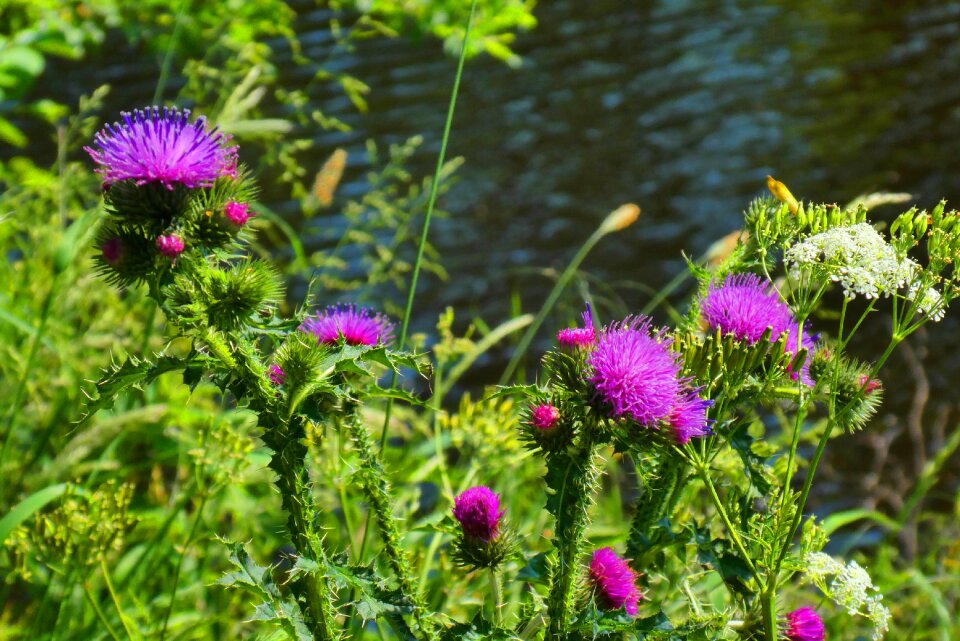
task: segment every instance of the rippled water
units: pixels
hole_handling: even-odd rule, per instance
[[[530,267],[561,267],[609,211],[627,201],[643,207],[641,220],[627,231],[602,241],[583,267],[595,275],[594,290],[602,296],[616,292],[626,310],[642,308],[651,294],[625,284],[639,281],[657,289],[683,268],[682,251],[697,255],[740,223],[746,202],[763,191],[763,177],[773,173],[803,199],[845,202],[866,191],[908,191],[928,207],[944,196],[960,206],[960,82],[960,4],[937,2],[796,2],[552,0],[538,7],[539,28],[518,38],[515,48],[525,62],[518,71],[491,60],[472,60],[466,70],[449,153],[467,158],[458,183],[442,203],[453,216],[436,222],[431,234],[451,275],[447,283],[425,280],[414,326],[428,330],[444,305],[456,305],[462,318],[476,312],[492,323],[508,318],[510,293],[520,292],[525,310],[536,310],[552,283],[523,270]],[[412,167],[423,174],[432,171],[453,73],[453,61],[443,57],[439,43],[380,40],[361,43],[352,54],[334,54],[333,64],[370,84],[369,113],[360,117],[338,92],[314,93],[315,105],[355,126],[353,133],[318,134],[314,157],[306,159],[318,168],[335,145],[350,150],[347,192],[362,190],[363,141],[395,142],[423,132],[427,142]],[[957,379],[958,323],[950,319],[913,342],[931,377],[931,407],[952,397],[952,383]],[[119,85],[117,109],[148,101],[155,83],[155,60],[142,59],[90,70],[68,80],[85,91],[106,80]],[[325,12],[305,10],[298,25],[308,59],[327,60],[332,53]],[[321,219],[303,227],[308,243],[321,247],[334,220]],[[502,352],[482,363],[474,381],[493,380],[505,360]],[[888,390],[900,418],[907,413],[914,385]],[[306,81],[313,69],[285,66],[281,86],[294,87]],[[268,203],[294,220],[299,220],[294,202]],[[908,438],[899,440],[897,456],[912,457]],[[566,304],[575,305],[579,294],[572,292]]]

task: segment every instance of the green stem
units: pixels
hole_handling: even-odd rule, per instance
[[[732,523],[712,481],[709,471],[706,465],[701,464],[699,467],[699,473],[707,489],[713,503],[738,551],[750,570],[754,577],[759,581],[759,575],[750,555],[741,539],[739,532]]]
[[[151,104],[158,105],[162,97],[170,71],[173,57],[182,27],[184,17],[191,3],[191,0],[182,0],[180,10],[178,13],[172,34],[162,62],[158,80]]]
[[[132,641],[134,638],[133,634],[128,625],[112,583],[109,572],[102,558],[99,565],[106,585],[115,609],[128,638]]]
[[[113,641],[121,641],[110,625],[101,609],[94,599],[86,582],[81,582],[84,594],[87,600],[101,624],[104,626]]]
[[[504,605],[503,598],[503,592],[500,577],[495,567],[490,569],[489,574],[490,580],[491,592],[493,599],[493,621],[497,627],[503,627],[503,609]]]
[[[593,502],[600,470],[596,463],[597,445],[589,441],[579,453],[567,454],[568,463],[563,483],[558,493],[556,533],[554,544],[558,553],[558,565],[555,571],[548,601],[549,626],[545,637],[546,641],[562,641],[567,635],[575,592],[576,577],[580,569],[580,560],[589,518],[589,509]]]
[[[188,548],[193,540],[199,525],[208,497],[208,492],[203,492],[195,517],[182,551],[179,555],[175,571],[170,599],[165,615],[161,631],[160,641],[164,641],[177,594],[179,581],[183,562]]]
[[[764,633],[766,641],[778,641],[779,637],[779,630],[777,620],[777,607],[776,596],[774,586],[769,586],[769,589],[762,593],[760,598]]]
[[[635,564],[644,551],[645,543],[653,526],[664,518],[670,516],[688,480],[679,461],[672,459],[664,459],[658,472],[658,478],[651,481],[636,502],[625,554]]]
[[[498,384],[505,385],[511,380],[533,339],[547,316],[551,311],[577,269],[599,240],[611,231],[606,224],[601,224],[582,245],[560,276],[533,321],[528,327],[515,349],[511,358],[500,377]]]
[[[422,596],[416,587],[409,558],[401,543],[402,536],[393,512],[391,490],[383,465],[375,453],[372,440],[366,428],[355,411],[344,421],[360,458],[360,485],[370,504],[370,511],[376,519],[381,534],[388,563],[399,581],[402,594],[412,605],[412,616],[421,632],[429,638],[433,638],[433,625],[426,617]]]

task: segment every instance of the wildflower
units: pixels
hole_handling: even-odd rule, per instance
[[[123,244],[121,239],[116,236],[105,241],[101,247],[101,254],[104,261],[108,264],[115,267],[118,265],[122,257],[123,249]]]
[[[500,520],[504,513],[500,509],[499,496],[487,487],[483,486],[477,486],[466,490],[454,498],[453,516],[460,524],[465,537],[478,540],[486,543],[496,538],[500,527]]]
[[[811,236],[787,249],[784,255],[785,262],[792,276],[798,278],[802,273],[811,274],[840,283],[846,297],[851,299],[858,295],[869,298],[891,295],[915,279],[920,270],[919,265],[911,259],[900,257],[897,252],[872,225],[864,222],[852,225],[834,228]]]
[[[96,148],[84,147],[100,168],[96,171],[103,177],[105,187],[117,181],[134,180],[138,186],[155,181],[170,189],[179,184],[187,188],[208,187],[220,176],[236,176],[237,148],[226,144],[230,137],[213,128],[208,130],[206,118],[200,116],[193,123],[187,122],[191,111],[165,108],[153,107],[121,114],[123,122],[108,124],[95,137]]]
[[[710,433],[709,421],[706,417],[706,410],[713,404],[712,400],[699,398],[699,389],[685,389],[680,392],[668,417],[667,421],[672,429],[675,440],[681,445],[686,444],[691,438],[704,436]]]
[[[606,328],[601,333],[588,361],[593,373],[590,380],[601,400],[608,405],[613,418],[625,416],[649,428],[668,416],[674,406],[680,387],[678,379],[679,367],[676,356],[669,351],[669,340],[661,338],[661,334],[651,336],[648,318],[627,318]]]
[[[156,241],[156,246],[160,253],[170,258],[175,258],[184,251],[185,246],[183,240],[178,236],[174,234],[157,236]]]
[[[907,298],[914,300],[920,313],[928,317],[934,322],[938,322],[944,318],[947,307],[943,304],[941,295],[935,288],[928,288],[921,293],[919,286],[915,283],[909,286],[907,290]]]
[[[325,308],[325,310],[304,320],[300,327],[302,331],[315,335],[320,343],[334,344],[342,337],[349,345],[366,345],[370,346],[389,341],[392,336],[393,324],[383,315],[364,308],[359,308],[352,304],[339,304]]]
[[[810,607],[805,607],[793,611],[787,614],[787,620],[788,626],[786,634],[787,638],[791,641],[823,641],[825,637],[825,632],[824,625],[821,619],[814,609]]]
[[[880,381],[865,374],[861,374],[858,379],[858,384],[863,390],[863,395],[869,395],[881,387]]]
[[[246,203],[241,203],[230,201],[224,207],[224,216],[232,223],[238,226],[243,226],[249,219],[253,217],[253,214],[249,212],[249,205]]]
[[[270,382],[275,385],[282,385],[286,379],[286,374],[280,366],[276,364],[271,364],[269,367],[267,372]]]
[[[880,641],[889,627],[890,612],[882,603],[883,596],[879,592],[866,570],[855,561],[844,563],[822,552],[808,554],[804,559],[805,574],[825,595],[852,615],[859,614],[868,618],[874,626],[873,641]]]
[[[557,335],[557,342],[561,347],[576,348],[591,345],[596,341],[596,334],[593,324],[591,312],[589,302],[582,316],[584,327],[580,328],[566,328],[559,331]]]
[[[618,609],[622,608],[631,616],[636,616],[638,609],[638,604],[641,594],[636,585],[637,574],[629,566],[625,560],[617,555],[611,547],[605,547],[595,551],[592,558],[589,572],[591,581],[595,587],[599,602],[603,608]]]
[[[530,423],[539,430],[543,431],[552,429],[558,423],[560,416],[560,412],[554,405],[544,403],[532,407],[530,413]]]
[[[725,334],[733,334],[737,339],[753,344],[759,340],[768,327],[772,329],[773,340],[793,325],[793,316],[789,308],[780,298],[777,293],[770,288],[756,275],[747,273],[734,275],[727,278],[720,286],[712,282],[701,305],[702,315],[711,328],[718,329]]]

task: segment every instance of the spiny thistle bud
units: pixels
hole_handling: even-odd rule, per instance
[[[642,595],[636,584],[637,574],[628,564],[626,560],[621,557],[609,546],[595,551],[592,558],[589,570],[589,576],[594,589],[595,598],[601,608],[609,610],[618,610],[622,608],[629,616],[636,616],[638,612],[638,602]]]
[[[555,427],[560,418],[560,412],[555,406],[545,403],[531,407],[530,413],[531,417],[530,422],[532,426],[541,431],[549,431]]]
[[[113,228],[106,231],[99,239],[100,254],[94,259],[98,264],[97,270],[109,281],[124,285],[134,284],[154,271],[157,252],[153,243],[149,240],[131,231]]]
[[[210,323],[220,329],[225,330],[235,329],[249,320],[252,315],[264,312],[268,308],[277,304],[281,298],[283,291],[282,281],[276,269],[270,264],[260,261],[245,261],[232,266],[227,270],[212,270],[208,273],[209,282],[204,292]]]
[[[245,203],[234,202],[230,201],[224,207],[224,214],[225,218],[238,227],[243,225],[254,215],[249,210],[249,205]]]
[[[269,379],[272,384],[278,386],[283,384],[286,379],[286,375],[281,367],[276,364],[272,364],[268,367],[267,374]]]
[[[567,421],[562,420],[561,410],[549,402],[540,402],[528,407],[526,420],[523,422],[522,435],[525,441],[545,451],[559,451],[568,445],[572,438],[571,424]]]
[[[122,240],[118,237],[112,237],[104,242],[101,246],[101,256],[104,262],[115,268],[120,262],[124,248]]]
[[[463,565],[476,568],[487,567],[494,567],[500,563],[511,553],[513,545],[513,536],[502,527],[502,518],[504,513],[500,508],[499,496],[486,486],[477,486],[466,490],[454,498],[453,515],[460,525],[460,533],[456,541],[455,558]]]
[[[177,258],[184,250],[185,245],[182,239],[176,234],[160,235],[156,239],[156,246],[158,251],[163,255],[173,259]]]
[[[822,620],[813,608],[809,607],[805,607],[792,611],[786,615],[787,623],[786,635],[789,641],[823,641],[825,637],[825,628]]]
[[[596,334],[593,323],[590,305],[587,303],[586,308],[582,315],[584,327],[580,328],[569,328],[561,329],[557,335],[557,342],[562,347],[573,349],[580,348],[586,348],[596,342]]]

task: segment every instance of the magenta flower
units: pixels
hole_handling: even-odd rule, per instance
[[[101,247],[101,254],[104,262],[112,266],[116,266],[120,261],[123,251],[123,244],[120,238],[116,237],[113,237],[104,242]]]
[[[629,616],[636,616],[638,611],[638,602],[642,595],[636,585],[637,575],[629,566],[625,560],[616,554],[612,548],[606,547],[595,551],[592,558],[589,572],[591,581],[595,588],[598,601],[602,608],[615,610],[623,608]]]
[[[315,335],[320,343],[333,344],[342,336],[347,344],[374,346],[381,342],[388,342],[392,337],[393,325],[386,316],[364,308],[359,308],[352,304],[338,304],[329,307],[313,316],[306,318],[299,328],[303,331]]]
[[[276,364],[272,364],[268,367],[267,374],[270,382],[275,385],[282,385],[285,381],[286,375],[280,366]]]
[[[555,427],[560,417],[560,412],[556,407],[550,404],[540,404],[532,407],[530,412],[531,416],[530,422],[533,426],[542,431],[550,430]]]
[[[788,307],[770,285],[754,274],[747,273],[730,276],[720,286],[713,282],[701,303],[701,314],[711,329],[718,329],[725,334],[733,334],[737,339],[753,344],[759,340],[769,326],[772,330],[771,341],[776,341],[783,332],[788,332],[785,348],[787,354],[797,354],[798,348],[799,324]],[[798,377],[807,385],[813,385],[813,381],[809,375],[809,358],[798,372],[791,372],[791,376],[795,381]],[[799,347],[811,351],[817,338],[804,327]]]
[[[183,240],[178,236],[174,234],[169,234],[156,237],[156,246],[160,253],[170,258],[175,258],[184,251],[185,246]]]
[[[231,201],[226,204],[224,208],[224,215],[229,221],[238,226],[243,226],[254,215],[249,210],[249,205],[246,203],[240,203]]]
[[[713,404],[712,400],[703,399],[698,396],[700,389],[683,389],[679,394],[667,420],[673,432],[673,436],[678,444],[685,445],[691,438],[705,436],[710,433],[709,421],[706,416],[707,408]]]
[[[601,400],[608,405],[613,418],[625,416],[649,428],[669,415],[678,396],[680,385],[678,378],[679,368],[677,356],[669,350],[670,342],[661,335],[651,336],[649,320],[642,317],[628,318],[603,329],[587,360],[593,372],[590,380]]]
[[[810,607],[804,607],[787,614],[788,629],[786,634],[789,641],[823,641],[825,637],[825,628],[821,619],[814,609]]]
[[[701,312],[711,329],[720,329],[723,334],[732,334],[737,338],[752,344],[757,342],[768,327],[772,328],[772,336],[774,340],[782,333],[789,330],[793,322],[793,316],[789,308],[772,288],[756,275],[747,273],[730,276],[719,286],[712,282],[701,305]]]
[[[574,348],[585,347],[594,343],[596,339],[596,334],[593,324],[590,306],[588,302],[582,316],[584,327],[580,328],[569,328],[561,329],[557,335],[557,342],[562,347]]]
[[[477,486],[466,490],[454,498],[453,517],[459,522],[466,537],[480,540],[485,543],[495,539],[499,531],[500,520],[504,513],[500,510],[499,496],[487,487],[483,486]]]
[[[209,187],[220,176],[236,177],[237,148],[226,144],[231,138],[214,128],[208,130],[206,118],[200,116],[193,123],[187,122],[191,111],[166,108],[152,107],[121,114],[123,122],[108,124],[95,137],[96,148],[84,147],[100,168],[96,171],[103,177],[104,187],[121,180],[133,180],[139,185],[156,181],[171,190],[177,184],[188,188]]]
[[[869,395],[882,386],[881,383],[878,379],[871,378],[866,374],[861,374],[858,378],[858,385],[863,388],[863,395]]]

